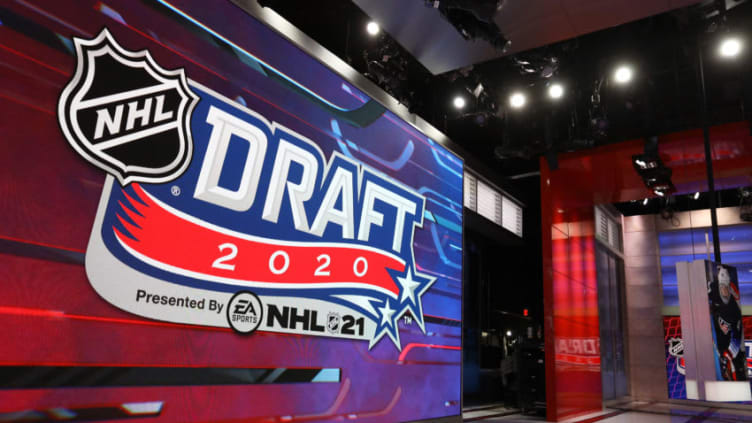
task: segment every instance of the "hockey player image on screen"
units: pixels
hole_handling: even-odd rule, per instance
[[[717,369],[720,379],[730,381],[742,381],[747,380],[746,363],[746,356],[744,343],[741,307],[739,301],[740,297],[737,279],[736,269],[719,265],[712,263],[708,263],[710,311],[713,322],[714,335],[717,357]]]

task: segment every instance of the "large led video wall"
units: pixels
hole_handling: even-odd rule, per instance
[[[143,421],[407,421],[460,415],[463,161],[275,32],[228,1],[129,0],[36,2],[17,0],[0,4],[0,255],[0,421],[149,419]]]
[[[679,315],[679,291],[677,281],[676,262],[708,259],[708,249],[712,258],[713,241],[711,228],[702,227],[661,232],[658,234],[663,292],[664,309],[669,313],[664,315],[664,324],[666,356],[666,366],[668,381],[668,396],[673,399],[686,399],[684,348],[682,337],[682,327]],[[743,305],[752,305],[752,225],[734,225],[719,227],[719,238],[722,254],[723,264],[736,267],[738,282],[739,302]],[[752,376],[752,317],[743,312],[746,306],[743,310],[742,324],[745,344],[739,353],[747,356],[747,373]]]

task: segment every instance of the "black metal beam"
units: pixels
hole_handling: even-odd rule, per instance
[[[698,41],[697,46],[698,54],[699,82],[701,94],[701,117],[704,141],[705,158],[708,186],[713,241],[714,253],[714,259],[716,263],[721,263],[721,255],[718,225],[716,207],[717,209],[717,196],[715,191],[711,143],[709,133],[708,110],[704,71],[703,50],[703,43]]]

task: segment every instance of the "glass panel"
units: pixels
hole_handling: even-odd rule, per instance
[[[627,395],[627,380],[625,372],[624,333],[623,307],[624,301],[623,293],[624,271],[624,264],[622,259],[612,255],[611,266],[611,282],[613,319],[614,323],[613,328],[614,356],[614,398],[616,398]]]
[[[603,247],[599,246],[596,250],[596,266],[598,285],[598,300],[600,320],[601,358],[601,374],[603,395],[604,399],[609,399],[614,397],[614,385],[612,328],[611,309],[612,309],[611,298],[609,262],[609,254]]]

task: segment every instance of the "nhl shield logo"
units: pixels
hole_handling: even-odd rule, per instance
[[[132,182],[161,183],[170,181],[181,175],[190,163],[193,150],[190,127],[190,116],[199,99],[188,86],[183,69],[167,70],[159,66],[146,50],[135,52],[126,50],[117,43],[107,29],[103,29],[96,37],[90,40],[74,38],[78,66],[73,77],[64,89],[58,102],[58,120],[67,141],[86,160],[116,177],[123,186]]]
[[[668,350],[670,355],[674,357],[683,357],[683,352],[684,347],[682,338],[669,338],[669,348]]]
[[[339,314],[337,313],[329,313],[327,317],[327,330],[331,333],[339,333],[340,327],[340,321],[341,319]]]

